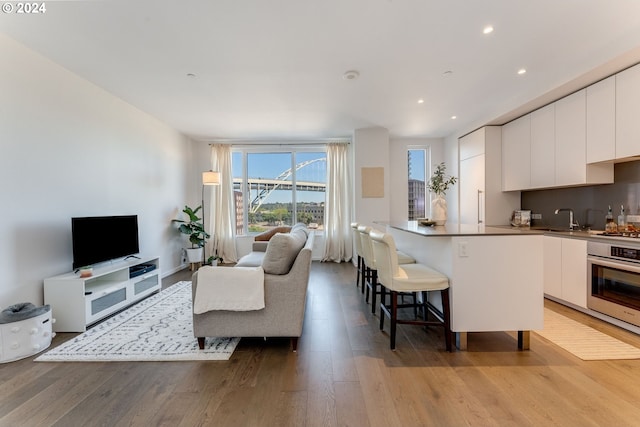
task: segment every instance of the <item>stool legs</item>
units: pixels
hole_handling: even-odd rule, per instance
[[[380,299],[380,314],[379,329],[382,331],[384,327],[384,319],[387,312],[386,307],[386,297],[387,291],[385,286],[381,284]]]
[[[398,323],[402,324],[423,325],[425,326],[434,325],[442,326],[444,330],[446,351],[452,352],[452,334],[450,326],[450,312],[449,289],[440,290],[441,294],[443,310],[442,315],[443,321],[431,321],[427,320],[427,313],[430,309],[426,299],[426,294],[423,298],[423,320],[398,320],[397,315],[397,311],[399,307],[409,307],[410,305],[404,304],[398,305],[398,298],[401,294],[395,291],[388,291],[385,286],[381,284],[381,289],[380,293],[381,297],[380,308],[380,330],[384,330],[384,319],[387,315],[390,320],[390,349],[395,351],[396,339],[396,331]],[[387,292],[391,295],[389,305],[385,304]],[[414,307],[416,301],[414,300]]]
[[[441,290],[441,294],[443,309],[445,339],[446,351],[451,352],[452,350],[452,334],[450,324],[450,311],[449,292],[449,288]]]
[[[372,314],[375,314],[376,310],[376,300],[377,300],[376,296],[378,292],[377,290],[378,286],[377,270],[372,270],[371,278],[368,286],[371,290],[371,310]]]
[[[359,255],[357,255],[357,272],[356,287],[359,287],[361,282],[361,276],[363,273],[363,267],[364,263],[362,257]]]

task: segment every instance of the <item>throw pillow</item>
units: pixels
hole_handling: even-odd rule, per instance
[[[291,268],[298,254],[305,244],[307,238],[306,233],[302,230],[297,230],[290,233],[276,233],[270,240],[262,262],[262,266],[265,273],[280,275],[287,274]]]

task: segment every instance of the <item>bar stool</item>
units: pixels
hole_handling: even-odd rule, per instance
[[[370,290],[373,289],[374,297],[375,299],[375,291],[378,283],[377,276],[377,269],[375,264],[375,260],[373,256],[373,251],[369,236],[371,228],[360,223],[357,228],[361,242],[361,246],[364,263],[364,271],[363,292],[365,292],[365,300],[368,304],[369,300]],[[375,313],[375,304],[372,304],[372,313]]]
[[[421,326],[436,325],[444,326],[446,351],[451,351],[452,345],[452,335],[450,327],[449,286],[448,277],[437,271],[425,265],[419,263],[399,265],[395,247],[395,243],[391,235],[372,230],[369,235],[372,241],[381,287],[381,301],[380,330],[384,329],[384,317],[388,316],[391,322],[390,331],[390,349],[395,351],[396,335],[396,324],[400,324],[423,325]],[[424,299],[425,311],[423,320],[398,320],[397,315],[397,309],[410,306],[404,304],[398,305],[398,294],[402,292],[428,292],[431,291],[440,291],[442,299],[443,310],[441,314]],[[390,305],[384,304],[387,290],[391,293]],[[430,322],[427,317],[427,310],[439,319]]]
[[[360,223],[357,228],[360,234],[362,250],[365,266],[365,278],[363,286],[366,286],[365,302],[369,303],[369,295],[371,295],[371,312],[375,315],[376,307],[376,297],[380,294],[376,259],[374,255],[372,242],[370,236],[373,229]],[[399,264],[409,264],[417,262],[412,257],[400,251],[395,251]]]
[[[363,254],[362,247],[362,243],[358,229],[358,222],[352,222],[351,227],[353,230],[353,236],[357,258],[357,271],[356,288],[361,287],[363,294],[365,290],[365,278],[364,274],[365,266],[364,260],[362,254]]]

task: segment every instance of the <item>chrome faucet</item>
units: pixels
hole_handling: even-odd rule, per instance
[[[555,214],[559,214],[559,212],[561,212],[565,211],[569,212],[569,230],[573,230],[579,228],[579,225],[577,221],[578,220],[574,221],[574,213],[572,209],[568,208],[561,208],[555,210]]]

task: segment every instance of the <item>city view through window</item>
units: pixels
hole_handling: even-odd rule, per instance
[[[232,163],[236,212],[236,231],[238,235],[262,232],[280,226],[292,225],[298,222],[303,222],[311,228],[323,229],[324,223],[324,214],[326,179],[326,153],[317,151],[269,152],[233,151],[232,156]]]
[[[426,218],[427,214],[430,209],[427,209],[426,201],[428,200],[425,179],[427,171],[426,169],[428,153],[427,149],[409,149],[407,154],[408,168],[408,220],[416,220],[420,218]]]

